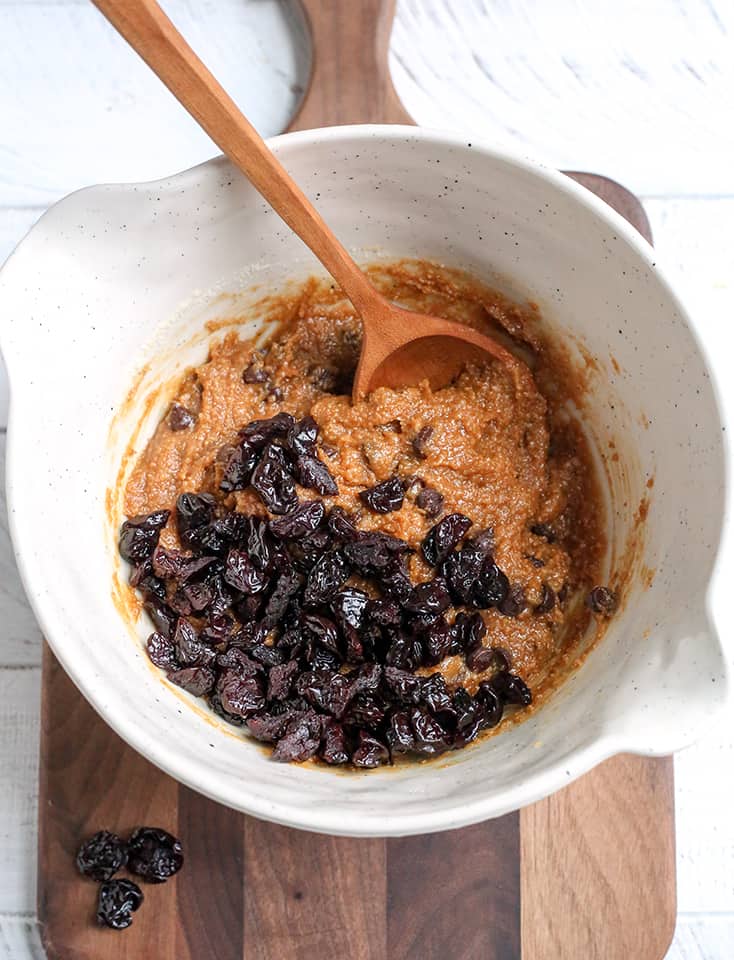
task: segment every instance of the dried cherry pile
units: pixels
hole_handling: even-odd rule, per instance
[[[132,913],[138,910],[144,899],[143,893],[136,882],[122,878],[112,879],[118,871],[126,867],[129,872],[150,883],[163,883],[180,870],[183,864],[183,854],[180,841],[161,828],[139,827],[126,842],[116,834],[105,830],[99,831],[81,844],[76,857],[76,864],[80,873],[100,884],[96,917],[99,924],[118,930],[126,929],[132,922]]]
[[[428,757],[468,744],[483,730],[498,725],[506,705],[527,706],[532,694],[521,678],[511,673],[505,654],[484,644],[486,627],[481,611],[491,608],[515,617],[526,608],[524,595],[494,562],[492,531],[471,532],[472,520],[458,513],[445,516],[431,528],[420,549],[434,576],[426,582],[413,583],[408,568],[409,544],[385,533],[359,530],[352,517],[337,506],[328,509],[321,499],[299,500],[298,485],[325,497],[338,492],[335,480],[317,452],[318,429],[314,419],[281,414],[253,422],[240,431],[237,444],[219,451],[217,466],[221,499],[206,493],[182,493],[172,516],[183,550],[164,549],[157,541],[170,516],[166,510],[126,520],[120,532],[120,553],[132,566],[129,582],[140,591],[156,629],[147,642],[148,656],[175,684],[208,701],[214,711],[230,723],[246,727],[254,738],[273,745],[273,760],[299,762],[315,756],[327,763],[369,768],[391,762],[396,753]],[[449,689],[440,673],[417,675],[416,669],[434,666],[450,655],[461,655],[472,672],[495,671],[472,695],[464,688]],[[376,514],[400,510],[407,481],[395,477],[361,493],[361,501]],[[250,487],[258,493],[271,516],[266,518],[228,510],[222,501],[229,493]],[[415,501],[433,519],[441,510],[440,493]]]

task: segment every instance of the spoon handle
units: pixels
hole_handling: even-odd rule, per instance
[[[243,173],[280,216],[311,250],[342,288],[361,316],[383,300],[316,210],[226,92],[189,46],[155,0],[93,0],[96,6],[153,71],[218,146]]]

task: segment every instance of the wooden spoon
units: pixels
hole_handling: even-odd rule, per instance
[[[214,141],[312,251],[350,299],[363,323],[362,349],[352,389],[355,401],[380,386],[394,387],[415,384],[426,378],[434,388],[450,383],[468,361],[495,357],[511,370],[517,391],[527,396],[536,392],[529,369],[500,344],[468,327],[438,318],[402,309],[383,297],[366,277],[246,118],[181,36],[155,0],[94,0],[95,4]]]

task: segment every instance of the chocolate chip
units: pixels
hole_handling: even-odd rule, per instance
[[[417,506],[425,512],[430,518],[434,518],[438,516],[443,508],[444,498],[442,494],[433,488],[426,487],[418,493],[415,501]]]
[[[587,604],[592,611],[603,616],[608,617],[614,613],[617,607],[618,602],[615,593],[609,589],[603,586],[596,586],[591,591],[587,599]]]
[[[506,616],[513,617],[519,616],[527,607],[527,601],[522,586],[517,583],[511,586],[504,599],[498,606],[499,611]]]
[[[468,652],[466,656],[466,662],[467,666],[471,671],[479,673],[487,670],[497,665],[497,659],[492,648],[482,646],[478,646]]]
[[[394,419],[381,426],[386,431],[393,432],[397,434],[402,434],[402,425],[399,419]]]
[[[183,430],[191,427],[195,424],[196,420],[192,413],[182,405],[174,402],[171,407],[168,417],[168,424],[170,429],[175,432]]]
[[[554,543],[556,539],[556,535],[550,526],[544,523],[538,523],[531,526],[530,529],[531,533],[546,540],[550,544]]]
[[[411,442],[412,447],[416,455],[424,460],[427,456],[429,444],[434,432],[434,427],[427,425],[420,429]]]
[[[260,364],[253,360],[243,372],[243,381],[248,384],[265,383],[269,381],[270,377],[268,373]]]
[[[556,595],[552,588],[543,583],[541,600],[535,608],[535,614],[544,614],[550,612],[554,607],[556,603]]]

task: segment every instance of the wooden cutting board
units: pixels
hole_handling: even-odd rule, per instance
[[[87,704],[46,647],[44,654],[40,769],[38,907],[44,944],[50,960],[662,960],[672,937],[676,916],[672,760],[618,756],[552,797],[522,811],[458,831],[401,839],[355,840],[314,835],[258,821],[213,803],[166,776],[121,741]],[[311,85],[292,128],[356,122],[412,122],[396,96],[389,77],[387,53],[394,0],[306,0],[315,45]],[[144,886],[146,901],[129,930],[119,933],[97,928],[93,921],[96,887],[76,874],[73,858],[80,839],[103,827],[124,833],[141,824],[164,826],[182,838],[187,856],[184,871],[165,886]],[[591,174],[570,174],[622,213],[644,235],[650,238],[649,224],[637,199],[613,181]]]

